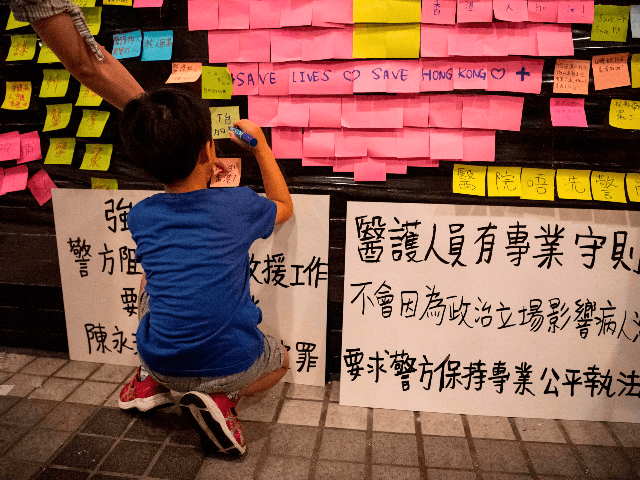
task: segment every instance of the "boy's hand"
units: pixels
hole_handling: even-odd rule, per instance
[[[252,136],[258,141],[256,147],[252,147],[236,137],[234,133],[230,132],[231,140],[242,147],[252,152],[268,146],[265,136],[260,126],[253,122],[247,119],[243,119],[238,121],[234,122],[233,126],[238,128]]]

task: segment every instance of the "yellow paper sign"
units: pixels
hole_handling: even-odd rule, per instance
[[[481,196],[485,196],[485,184],[487,167],[481,166],[471,165],[455,164],[453,171],[453,193]]]
[[[212,126],[212,138],[217,139],[230,139],[228,128],[233,125],[234,122],[240,120],[239,107],[237,106],[227,106],[225,107],[210,107]]]
[[[591,186],[593,194],[593,199],[597,201],[605,201],[621,203],[627,203],[625,192],[625,173],[603,172],[593,171],[591,175]]]
[[[632,88],[640,88],[640,54],[633,54],[631,60],[631,68],[632,84]]]
[[[116,179],[111,179],[97,178],[91,177],[91,189],[112,190],[118,190],[118,183]]]
[[[101,25],[101,19],[102,7],[85,7],[81,9],[83,14],[87,22],[87,25],[91,34],[95,36],[99,33]]]
[[[386,58],[419,58],[420,46],[420,24],[413,24],[409,25],[389,25],[386,36]]]
[[[421,0],[388,0],[387,5],[387,23],[421,23]]]
[[[50,144],[44,163],[47,164],[60,164],[69,165],[72,163],[76,142],[76,138],[50,138]]]
[[[387,0],[353,0],[353,19],[354,23],[387,23]]]
[[[487,184],[488,196],[519,197],[521,193],[521,167],[501,167],[489,166],[487,172]]]
[[[91,106],[95,107],[100,105],[103,99],[95,93],[82,84],[81,84],[79,93],[77,101],[75,105],[78,106]]]
[[[1,107],[2,109],[13,110],[24,110],[28,109],[30,102],[32,88],[31,86],[31,82],[6,82],[6,93],[4,101]]]
[[[80,169],[87,170],[94,170],[107,171],[109,167],[113,148],[112,144],[87,144],[85,153]]]
[[[110,111],[103,111],[83,109],[83,115],[78,128],[76,136],[81,137],[100,137],[110,115]]]
[[[585,170],[557,169],[556,178],[558,197],[563,199],[592,200],[590,184],[590,170]]]
[[[611,101],[609,115],[609,124],[614,127],[618,128],[640,130],[640,101],[623,100],[617,99],[612,99]]]
[[[38,58],[37,63],[56,63],[60,61],[53,51],[42,41],[42,44]]]
[[[103,0],[103,5],[107,5],[126,6],[132,6],[133,4],[133,0]]]
[[[633,202],[640,202],[640,173],[627,173],[626,178],[627,193],[630,201]]]
[[[31,60],[35,56],[37,40],[37,34],[25,34],[23,35],[11,35],[11,43],[6,61],[12,61]]]
[[[218,67],[202,66],[202,99],[231,99],[233,87],[232,79],[227,67]]]
[[[87,7],[95,7],[96,0],[72,0],[75,4],[82,8]]]
[[[353,58],[386,58],[387,25],[375,25],[365,24],[363,25],[354,25],[353,30]]]
[[[554,201],[555,170],[553,169],[523,168],[521,178],[521,199]]]
[[[43,80],[39,96],[44,98],[49,97],[65,97],[69,85],[70,73],[64,69],[43,69]]]
[[[7,24],[6,29],[6,30],[10,30],[23,27],[29,25],[29,24],[30,23],[26,22],[17,21],[12,11],[10,11],[10,13]]]
[[[589,75],[591,63],[589,60],[563,59],[557,59],[554,72],[554,78],[553,93],[563,93],[588,95]]]
[[[602,5],[595,5],[594,10],[594,21],[592,25],[591,36],[591,41],[603,41],[626,42],[627,32],[629,22],[630,10],[630,6]]]
[[[65,104],[47,105],[47,114],[44,125],[43,132],[61,129],[64,129],[68,125],[72,111],[72,103]]]

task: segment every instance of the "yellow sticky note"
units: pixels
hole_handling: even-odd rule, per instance
[[[421,23],[421,0],[388,0],[387,5],[387,23]]]
[[[387,23],[387,0],[353,0],[353,19],[354,23]]]
[[[640,54],[633,54],[631,60],[631,68],[632,84],[632,88],[640,88]]]
[[[640,101],[613,99],[611,101],[609,115],[609,124],[614,127],[618,128],[640,130]]]
[[[627,32],[629,22],[630,10],[630,6],[602,5],[595,5],[594,10],[594,19],[591,32],[591,41],[603,41],[626,42]]]
[[[590,184],[590,170],[585,170],[558,169],[556,173],[556,186],[559,198],[564,199],[592,200]]]
[[[366,24],[362,25],[354,25],[353,32],[353,58],[386,58],[387,54],[387,36],[388,26],[384,25],[377,25]]]
[[[39,96],[44,98],[49,97],[65,97],[69,85],[70,73],[64,69],[43,69],[43,80]]]
[[[591,186],[593,194],[593,199],[597,201],[605,201],[621,203],[627,203],[625,192],[625,173],[618,173],[593,171],[591,175]]]
[[[29,25],[29,24],[30,23],[26,22],[17,21],[12,11],[10,11],[10,13],[7,24],[6,29],[6,30],[10,30],[23,27]]]
[[[409,25],[389,25],[386,36],[386,58],[419,58],[420,46],[420,24],[413,24]]]
[[[523,168],[521,176],[521,198],[531,200],[539,200],[554,201],[555,169]]]
[[[489,166],[487,172],[487,184],[488,196],[493,196],[520,197],[521,191],[521,167],[501,167]]]
[[[85,7],[81,9],[83,14],[87,22],[87,25],[91,34],[95,36],[99,33],[101,25],[101,19],[102,7]]]
[[[103,5],[107,5],[126,6],[132,6],[133,4],[133,0],[103,0]]]
[[[231,76],[227,67],[218,67],[202,66],[202,99],[231,99],[233,87]]]
[[[98,178],[91,177],[91,189],[112,190],[118,190],[118,183],[116,179],[112,179]]]
[[[76,138],[50,138],[50,144],[44,163],[47,164],[60,164],[69,165],[72,163],[76,142]]]
[[[95,93],[82,84],[81,85],[78,97],[75,106],[99,106],[103,99]]]
[[[216,139],[221,138],[227,139],[230,138],[228,127],[232,126],[234,122],[240,120],[239,106],[227,106],[225,107],[210,107],[212,126],[212,138]]]
[[[485,196],[485,184],[487,167],[481,166],[471,165],[455,164],[453,171],[453,193],[481,196]]]
[[[94,170],[107,171],[109,167],[113,148],[112,144],[87,144],[85,153],[80,169],[87,170]]]
[[[44,125],[43,132],[61,129],[64,129],[68,125],[72,111],[72,103],[65,104],[47,105],[47,114]]]
[[[13,110],[24,110],[28,109],[30,102],[32,88],[31,86],[31,82],[6,82],[6,93],[4,101],[1,107],[2,109]]]
[[[97,0],[72,0],[72,2],[82,8],[87,7],[95,7],[96,1]]]
[[[42,41],[42,44],[38,58],[37,63],[55,63],[60,61],[53,51]]]
[[[83,109],[83,115],[78,128],[76,136],[79,137],[100,137],[110,115],[110,111],[102,111],[86,109]]]
[[[626,178],[626,184],[628,197],[631,202],[640,202],[640,173],[627,173]]]
[[[11,35],[11,43],[6,61],[12,61],[31,60],[35,56],[37,40],[37,34],[25,34],[23,35]]]

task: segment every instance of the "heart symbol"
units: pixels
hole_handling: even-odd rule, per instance
[[[491,74],[494,79],[498,79],[499,80],[503,78],[505,74],[505,70],[504,68],[498,69],[499,68],[494,68],[491,70]],[[493,72],[497,72],[500,76],[498,76]]]
[[[345,71],[343,74],[344,78],[349,81],[352,82],[359,78],[360,74],[360,71],[358,70],[354,70],[350,71]],[[352,78],[348,78],[348,74],[350,77]],[[357,77],[356,75],[357,73]]]

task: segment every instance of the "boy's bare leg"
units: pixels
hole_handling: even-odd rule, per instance
[[[289,358],[287,350],[283,348],[284,355],[284,359],[282,367],[266,375],[244,389],[240,390],[239,396],[249,396],[268,390],[277,384],[284,376],[287,372],[289,367]]]

